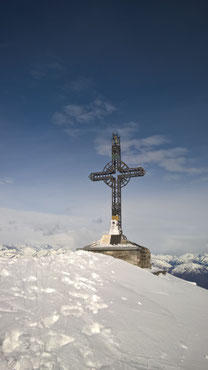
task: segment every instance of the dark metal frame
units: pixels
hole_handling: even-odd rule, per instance
[[[142,167],[130,168],[121,160],[120,138],[117,134],[113,134],[112,141],[112,161],[106,164],[102,172],[95,172],[90,174],[89,177],[92,181],[103,181],[112,188],[112,218],[118,219],[119,230],[122,235],[122,231],[121,206],[121,188],[127,185],[130,180],[130,178],[144,176],[146,172]],[[117,172],[121,173],[116,177],[112,176]]]

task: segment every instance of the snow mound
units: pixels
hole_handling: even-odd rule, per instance
[[[82,251],[72,252],[65,249],[47,247],[44,249],[16,247],[7,248],[3,246],[0,253],[0,288],[1,292],[0,307],[0,369],[31,370],[35,369],[74,370],[100,369],[104,370],[163,370],[202,370],[208,368],[208,354],[207,339],[208,325],[207,316],[208,296],[207,291],[170,275],[155,276],[149,271],[144,270],[112,257]]]

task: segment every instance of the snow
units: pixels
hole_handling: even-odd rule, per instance
[[[177,274],[178,273],[183,274],[185,272],[192,272],[199,273],[204,271],[205,269],[206,271],[206,267],[203,266],[195,263],[190,262],[188,263],[183,263],[176,266],[172,271],[173,274]]]
[[[163,268],[168,271],[172,268],[177,268],[178,271],[183,270],[187,270],[195,272],[198,270],[199,271],[207,271],[208,273],[208,254],[200,255],[202,254],[184,254],[184,255],[177,257],[178,256],[164,255],[152,255],[152,262],[155,267],[159,267]]]
[[[90,251],[89,250],[93,251],[94,249],[97,250],[107,250],[121,250],[119,249],[126,250],[137,250],[138,248],[139,247],[129,243],[125,244],[102,244],[101,245],[100,240],[92,245],[85,247],[85,251],[86,250]]]
[[[188,253],[179,257],[175,256],[167,255],[152,255],[152,264],[153,268],[161,269],[166,271],[176,276],[196,283],[203,288],[208,289],[208,254],[194,254]]]
[[[159,259],[155,259],[153,260],[154,264],[154,267],[156,267],[164,270],[167,271],[172,267],[171,264],[162,259],[161,259],[157,258]]]
[[[0,344],[0,369],[29,370],[37,369],[74,370],[100,369],[105,370],[157,370],[202,370],[208,368],[208,323],[207,319],[208,291],[168,274],[155,276],[148,270],[144,270],[120,260],[105,255],[82,251],[73,252],[63,248],[52,248],[46,246],[40,250],[31,246],[25,248],[14,246],[10,249],[5,246],[0,249]]]

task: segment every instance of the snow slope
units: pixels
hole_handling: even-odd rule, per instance
[[[41,250],[29,248],[2,249],[0,256],[0,369],[30,370],[34,369],[111,370],[131,370],[136,369],[145,370],[208,369],[208,322],[207,318],[208,292],[187,282],[169,275],[155,276],[150,272],[111,257],[81,251],[73,252],[61,249],[47,249]]]

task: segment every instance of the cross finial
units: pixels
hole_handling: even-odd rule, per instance
[[[118,134],[114,133],[112,135],[112,140],[114,144],[120,144],[120,138]]]

